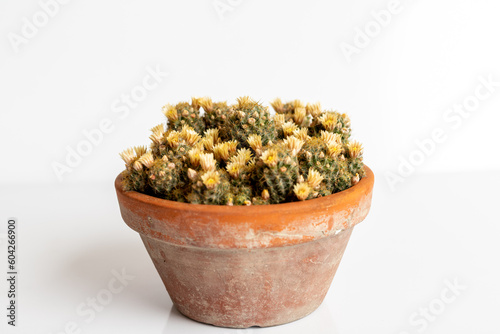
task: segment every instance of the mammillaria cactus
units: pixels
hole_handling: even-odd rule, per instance
[[[229,105],[225,102],[214,102],[209,98],[193,98],[191,103],[183,102],[162,107],[168,121],[166,125],[160,124],[151,129],[151,144],[149,149],[141,146],[127,149],[120,154],[127,168],[123,174],[123,188],[128,191],[135,191],[170,200],[200,204],[232,205],[271,204],[312,199],[345,190],[359,182],[364,175],[361,144],[350,140],[351,131],[349,116],[333,111],[323,111],[319,103],[305,105],[298,100],[283,103],[279,98],[270,103],[276,114],[271,114],[267,107],[245,96],[237,99],[237,104]]]

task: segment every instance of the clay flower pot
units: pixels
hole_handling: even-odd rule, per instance
[[[136,192],[124,192],[121,186],[121,174],[116,178],[115,185],[122,217],[128,226],[139,233],[156,268],[176,308],[188,317],[201,322],[225,327],[244,328],[254,326],[264,327],[282,324],[302,318],[315,310],[322,302],[328,290],[341,259],[354,226],[366,217],[370,208],[374,178],[372,171],[366,166],[366,175],[358,184],[344,191],[325,197],[299,202],[257,206],[226,206],[190,204],[164,200]]]

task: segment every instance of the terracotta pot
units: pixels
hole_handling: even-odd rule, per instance
[[[365,166],[367,175],[356,185],[342,192],[316,199],[299,202],[258,206],[225,206],[189,204],[165,200],[135,192],[124,192],[121,186],[121,174],[116,178],[115,185],[122,216],[127,225],[139,233],[174,304],[181,313],[194,320],[218,326],[240,328],[255,326],[263,327],[287,323],[303,317],[314,311],[322,302],[328,290],[341,259],[354,226],[366,217],[370,208],[374,176],[369,168]]]

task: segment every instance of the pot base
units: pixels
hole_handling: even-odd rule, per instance
[[[184,315],[197,321],[223,327],[246,328],[254,326],[265,327],[288,323],[304,317],[313,312],[322,302],[329,288],[351,235],[352,227],[333,235],[313,241],[293,245],[267,248],[237,249],[211,249],[173,244],[141,234],[142,239],[153,262],[176,308]]]
[[[115,186],[122,216],[127,225],[139,233],[174,304],[181,313],[197,321],[223,327],[244,328],[255,326],[264,327],[283,324],[302,318],[315,310],[324,299],[344,252],[354,226],[364,220],[370,209],[374,179],[373,172],[365,165],[366,175],[354,186],[338,193],[305,201],[257,206],[226,206],[193,204],[170,201],[131,191],[123,191],[121,174],[115,179]]]

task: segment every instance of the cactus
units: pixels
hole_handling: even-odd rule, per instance
[[[223,171],[209,170],[198,173],[193,177],[191,185],[191,192],[187,194],[186,198],[190,203],[201,204],[229,204],[231,196],[230,189],[231,187],[227,176]]]
[[[294,152],[293,148],[290,148],[291,145],[287,145],[288,141],[278,144],[272,145],[267,150],[263,152],[259,162],[257,164],[255,173],[257,178],[257,188],[263,190],[268,190],[270,197],[270,203],[279,203],[284,202],[290,197],[292,189],[299,175],[299,167],[297,157],[298,151]],[[298,141],[297,145],[302,146],[301,140],[294,138],[293,139]]]
[[[123,185],[124,189],[128,191],[133,190],[141,192],[146,192],[148,183],[147,178],[147,173],[144,169],[144,165],[141,159],[147,152],[145,147],[141,146],[136,147],[127,149],[120,154],[120,155],[125,162],[126,169],[125,171],[125,175],[123,179]]]
[[[149,186],[156,196],[166,198],[171,198],[171,191],[179,184],[181,177],[180,168],[182,168],[182,164],[173,162],[168,160],[167,155],[164,155],[162,158],[158,158],[150,161],[147,167],[148,168]]]
[[[260,135],[264,145],[275,140],[276,138],[276,132],[275,125],[267,107],[265,107],[246,96],[238,99],[238,103],[233,107],[228,115],[224,128],[222,130],[222,134],[225,139],[233,139],[238,141],[244,147],[248,147],[247,139],[254,134]]]
[[[151,142],[149,150],[145,147],[130,148],[120,154],[125,163],[125,170],[123,174],[123,188],[128,191],[135,191],[170,200],[199,204],[226,205],[263,205],[306,200],[329,195],[347,189],[356,184],[364,177],[363,148],[359,142],[350,141],[351,130],[349,116],[333,111],[323,111],[319,103],[305,105],[298,100],[283,103],[279,98],[270,103],[277,114],[271,115],[267,107],[247,97],[240,97],[235,105],[230,106],[225,102],[213,102],[210,98],[192,99],[191,105],[185,102],[163,107],[163,111],[168,119],[167,128],[162,123],[151,129]],[[204,115],[199,112],[203,107]]]
[[[210,98],[200,98],[200,104],[206,113],[203,117],[204,122],[207,129],[222,129],[226,121],[228,115],[231,109],[231,107],[227,105],[227,102],[221,102],[213,103]]]
[[[169,122],[168,123],[169,128],[173,130],[180,130],[186,125],[191,127],[199,133],[203,132],[205,128],[205,124],[200,114],[200,99],[192,98],[191,105],[187,102],[181,102],[174,106],[169,104],[165,105],[163,108],[163,113],[167,118]]]
[[[329,132],[336,133],[340,135],[343,143],[347,143],[351,134],[350,119],[346,114],[341,114],[335,111],[327,111],[320,114],[314,121],[314,126],[310,128],[313,135],[320,133],[323,129]]]

